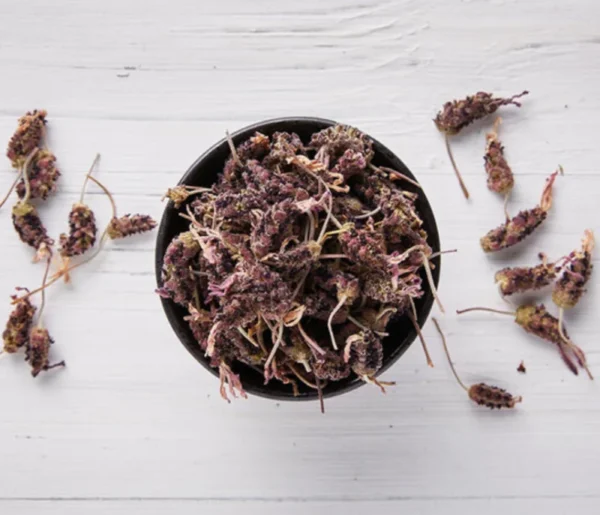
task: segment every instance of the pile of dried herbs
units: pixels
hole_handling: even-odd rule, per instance
[[[383,341],[389,321],[396,317],[409,317],[416,325],[414,301],[424,295],[424,279],[436,296],[429,262],[433,255],[416,204],[418,194],[401,187],[405,180],[414,183],[397,171],[373,165],[373,142],[356,128],[339,125],[317,132],[305,143],[295,133],[277,132],[270,136],[258,133],[235,148],[230,138],[231,154],[213,187],[178,186],[170,189],[166,195],[189,223],[188,229],[173,239],[165,252],[160,295],[188,309],[186,319],[196,340],[220,375],[222,397],[245,395],[239,376],[234,373],[239,362],[262,370],[266,382],[279,381],[296,390],[298,381],[320,392],[324,385],[353,375],[383,388],[384,384],[376,379],[383,360]]]
[[[61,174],[56,165],[56,156],[47,148],[46,134],[47,114],[46,110],[36,110],[27,113],[19,119],[17,128],[9,142],[6,154],[17,172],[16,178],[0,205],[5,205],[15,187],[18,199],[12,209],[12,219],[15,230],[22,241],[35,250],[34,262],[44,260],[46,265],[42,286],[33,291],[17,286],[17,294],[11,297],[14,306],[2,334],[3,344],[0,354],[15,354],[21,349],[25,349],[25,359],[31,367],[31,373],[35,378],[40,372],[64,365],[64,361],[50,365],[50,347],[53,342],[42,318],[46,300],[45,289],[60,279],[69,280],[69,272],[88,262],[98,255],[107,240],[121,238],[153,229],[157,224],[147,215],[126,215],[118,218],[114,200],[106,187],[91,175],[100,159],[97,155],[83,183],[79,201],[73,205],[68,218],[68,232],[60,235],[58,253],[54,247],[55,240],[49,236],[38,209],[41,203],[57,192],[57,181]],[[90,180],[97,184],[108,195],[112,208],[112,218],[99,239],[95,215],[89,206],[84,203],[85,188]],[[41,292],[41,300],[39,309],[31,303],[31,296]],[[90,254],[75,263],[71,263],[71,259],[79,257],[94,249]],[[53,263],[57,269],[49,276]]]

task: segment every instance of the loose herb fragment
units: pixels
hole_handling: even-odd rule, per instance
[[[494,113],[502,106],[511,104],[520,107],[521,105],[516,99],[528,94],[527,90],[521,93],[508,98],[495,98],[491,93],[479,92],[472,96],[469,96],[464,99],[447,102],[439,112],[434,120],[436,126],[440,132],[444,133],[445,137],[447,150],[456,175],[464,195],[468,199],[469,193],[464,183],[453,156],[450,148],[449,137],[457,134],[465,127],[476,121]]]
[[[501,118],[499,116],[494,124],[493,131],[486,135],[487,146],[484,158],[485,168],[487,175],[487,185],[490,190],[498,193],[504,196],[504,204],[506,219],[510,219],[506,208],[509,196],[514,186],[514,177],[511,169],[504,156],[504,148],[498,137],[498,128],[501,122]]]
[[[539,205],[531,209],[519,212],[516,216],[498,227],[488,232],[480,241],[481,246],[484,252],[494,252],[511,247],[522,241],[536,230],[545,220],[552,205],[552,187],[558,173],[563,170],[561,169],[553,173],[547,181]]]
[[[563,329],[564,335],[564,339],[561,335],[561,331],[559,320],[548,312],[543,304],[535,305],[526,304],[518,307],[516,312],[499,310],[482,307],[475,307],[462,310],[457,310],[457,314],[462,314],[473,311],[486,311],[499,314],[515,316],[515,322],[527,332],[552,343],[556,345],[561,357],[569,369],[576,375],[579,373],[575,361],[579,364],[579,366],[585,369],[590,379],[594,379],[587,365],[584,352],[569,339],[565,330]]]
[[[517,368],[517,372],[525,374],[526,372],[526,368],[524,362],[525,361],[521,361],[518,367]]]
[[[328,383],[354,376],[381,387],[386,384],[375,379],[382,365],[386,325],[393,319],[412,315],[413,300],[423,296],[423,280],[435,291],[430,262],[432,254],[416,205],[418,194],[402,189],[403,176],[393,170],[373,165],[373,145],[368,137],[356,129],[338,125],[313,134],[307,144],[295,134],[279,132],[269,136],[259,133],[237,146],[228,135],[231,155],[213,187],[178,186],[169,190],[166,195],[189,223],[188,230],[176,236],[165,251],[159,295],[185,307],[192,333],[222,378],[222,396],[226,396],[225,384],[235,384],[240,391],[239,375],[245,365],[262,369],[266,381],[278,380],[296,390],[298,381],[322,395]]]
[[[454,376],[459,384],[467,393],[470,399],[479,405],[488,407],[492,409],[510,408],[514,408],[516,404],[522,402],[522,396],[514,396],[503,389],[483,383],[477,384],[467,387],[460,378],[457,373],[451,359],[445,336],[442,331],[437,320],[433,317],[433,321],[442,340],[445,353]]]

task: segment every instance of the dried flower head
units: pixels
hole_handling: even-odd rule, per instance
[[[532,267],[516,267],[512,268],[508,267],[498,271],[495,275],[495,281],[499,284],[500,292],[506,296],[540,289],[550,284],[556,279],[558,272],[558,266],[554,263],[548,263],[544,260],[542,264]]]
[[[547,181],[541,199],[540,204],[532,209],[519,212],[516,216],[498,227],[488,232],[480,241],[482,249],[486,252],[494,252],[511,247],[522,241],[531,234],[545,221],[547,214],[552,204],[552,186],[559,171],[553,173]]]
[[[570,309],[575,307],[586,291],[585,287],[590,279],[593,267],[592,258],[591,254],[594,247],[594,236],[591,230],[586,229],[581,249],[571,253],[567,259],[567,263],[560,278],[555,284],[552,296],[554,302],[560,309]]]
[[[29,332],[32,325],[33,319],[36,309],[31,303],[28,298],[22,298],[14,294],[11,298],[16,301],[16,305],[10,315],[2,335],[3,339],[3,351],[9,353],[15,353],[28,342]]]
[[[498,127],[502,119],[498,117],[494,125],[494,130],[486,135],[487,146],[484,157],[485,169],[487,173],[487,185],[490,190],[505,196],[505,206],[507,201],[508,197],[514,186],[514,177],[511,169],[504,156],[504,148],[498,137]],[[507,219],[509,218],[507,213]]]
[[[36,250],[36,254],[34,261],[42,260],[51,255],[51,248],[54,242],[48,235],[47,231],[40,218],[36,208],[28,202],[24,201],[20,201],[12,208],[12,218],[14,227],[19,236],[22,241]]]
[[[19,119],[17,128],[8,145],[7,156],[13,163],[13,167],[18,169],[22,167],[28,155],[37,147],[39,147],[44,135],[47,112],[44,110],[35,110],[27,113]]]
[[[148,215],[135,214],[135,215],[128,214],[118,218],[112,218],[107,233],[110,239],[121,239],[136,234],[150,231],[156,227],[157,223]]]
[[[453,374],[458,383],[467,393],[470,399],[474,401],[476,404],[494,409],[508,408],[509,409],[514,408],[516,404],[522,402],[522,396],[514,396],[503,389],[483,383],[475,384],[469,387],[466,386],[460,378],[451,359],[445,336],[442,331],[437,320],[433,318],[434,324],[442,340],[444,350]]]
[[[48,330],[38,326],[32,329],[29,336],[29,341],[27,342],[25,360],[30,364],[32,377],[36,377],[42,371],[46,371],[58,367],[65,367],[65,362],[63,361],[50,365],[49,358],[50,347],[53,342],[49,334]]]
[[[97,234],[97,227],[94,213],[89,206],[79,203],[74,203],[69,215],[69,234],[61,233],[59,241],[60,245],[59,254],[65,258],[82,255],[95,245]]]
[[[39,150],[36,154],[31,163],[31,167],[28,172],[30,187],[29,198],[46,200],[48,196],[56,192],[57,188],[57,181],[61,174],[56,165],[56,157],[49,150]],[[25,179],[22,179],[17,186],[16,190],[19,198],[24,199],[27,194],[27,188]]]

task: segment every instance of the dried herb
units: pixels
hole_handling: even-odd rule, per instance
[[[314,134],[306,143],[295,134],[278,132],[270,136],[258,133],[236,147],[228,135],[231,154],[216,182],[211,188],[180,185],[169,190],[166,195],[189,223],[188,229],[173,239],[165,252],[159,294],[187,309],[191,333],[221,376],[225,398],[227,382],[240,392],[239,374],[244,365],[262,368],[266,382],[277,380],[296,390],[298,381],[322,394],[328,383],[354,376],[382,387],[386,384],[376,378],[382,366],[385,330],[391,320],[406,316],[413,320],[413,300],[423,297],[425,280],[438,300],[431,272],[432,253],[416,205],[418,194],[401,188],[402,182],[415,183],[396,171],[373,165],[373,144],[367,136],[350,126],[335,126]]]
[[[585,287],[590,279],[593,267],[592,258],[591,254],[595,244],[593,232],[590,230],[586,230],[584,236],[581,249],[573,252],[566,259],[566,264],[559,279],[555,284],[552,295],[553,302],[559,307],[559,330],[564,339],[569,340],[564,334],[563,323],[564,311],[572,308],[576,306],[586,291]]]
[[[97,234],[97,228],[95,216],[90,207],[83,202],[86,188],[88,180],[99,160],[100,156],[99,153],[95,158],[90,169],[87,174],[81,192],[79,201],[73,204],[72,208],[69,214],[69,234],[60,234],[60,247],[59,252],[68,266],[68,260],[72,257],[82,255],[95,245]]]
[[[498,193],[504,196],[504,205],[506,220],[510,219],[507,210],[507,204],[510,193],[514,186],[514,177],[511,169],[504,156],[504,148],[498,137],[498,127],[502,119],[498,117],[494,125],[494,130],[486,135],[487,146],[484,158],[485,168],[487,175],[487,185],[490,190]]]
[[[552,283],[556,278],[560,269],[557,263],[548,263],[545,255],[542,255],[543,262],[539,265],[531,267],[507,267],[498,271],[495,275],[495,280],[499,287],[501,294],[505,296],[509,296],[518,293],[522,293],[540,289]]]
[[[28,198],[45,200],[57,190],[57,181],[61,174],[56,165],[56,157],[48,150],[39,150],[35,155],[31,163],[31,167],[28,172],[29,188],[29,194],[25,179],[21,179],[16,188],[19,198],[24,199],[28,194]]]
[[[535,305],[527,304],[518,307],[516,312],[499,310],[482,307],[475,307],[457,311],[457,314],[463,314],[472,311],[486,311],[499,314],[515,316],[515,322],[527,332],[552,343],[556,346],[563,360],[569,369],[577,376],[578,372],[576,361],[580,367],[584,368],[591,380],[593,377],[588,367],[584,352],[570,340],[566,332],[563,327],[564,339],[561,335],[561,327],[558,319],[549,313],[543,304]]]
[[[113,218],[110,223],[107,233],[110,239],[120,239],[137,234],[150,231],[156,227],[157,222],[147,215],[136,214],[134,215],[128,214],[117,218]]]
[[[486,252],[494,252],[508,248],[513,246],[520,242],[535,231],[545,220],[548,212],[552,205],[552,187],[556,177],[561,169],[558,171],[554,172],[547,181],[539,205],[531,209],[519,212],[516,216],[498,227],[488,232],[480,241],[482,249]]]
[[[472,96],[469,96],[464,99],[447,102],[439,112],[434,120],[434,122],[439,131],[445,134],[446,147],[452,164],[465,198],[469,198],[469,194],[456,164],[450,148],[449,137],[458,134],[462,129],[475,121],[483,118],[496,112],[499,107],[512,104],[520,108],[521,104],[515,100],[529,93],[526,91],[508,98],[495,98],[491,93],[479,92]]]
[[[15,353],[27,343],[29,335],[36,309],[27,298],[22,298],[15,295],[10,297],[17,303],[10,315],[2,335],[3,341],[3,352],[10,353]]]
[[[36,250],[34,261],[44,260],[52,254],[52,248],[54,241],[48,236],[47,231],[41,220],[37,210],[34,205],[25,201],[21,201],[12,208],[12,217],[14,228],[22,241]]]
[[[9,142],[7,152],[7,156],[12,163],[14,168],[21,169],[30,153],[35,149],[39,147],[44,137],[47,112],[44,110],[35,110],[27,113],[19,119],[17,129]]]
[[[465,390],[472,401],[479,405],[488,407],[492,409],[510,408],[514,408],[516,404],[522,402],[522,396],[514,396],[503,389],[483,383],[480,383],[467,387],[459,377],[452,362],[444,334],[441,329],[437,320],[433,317],[433,321],[442,340],[444,350],[453,373],[459,385]]]
[[[517,371],[524,374],[526,373],[526,368],[524,362],[525,361],[521,361],[518,367],[517,366]]]

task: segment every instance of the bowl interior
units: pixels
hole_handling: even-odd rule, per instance
[[[312,134],[337,123],[331,120],[299,117],[270,120],[247,127],[231,135],[236,146],[258,131],[269,136],[278,131],[295,132],[307,144]],[[239,374],[245,389],[248,393],[275,399],[317,399],[317,392],[299,382],[300,396],[294,397],[291,386],[273,380],[265,386],[262,371],[237,362],[233,370]],[[204,154],[190,167],[181,180],[180,184],[203,186],[211,186],[216,180],[230,154],[228,143],[224,138]],[[405,316],[390,323],[388,327],[389,336],[384,339],[384,358],[382,372],[388,369],[402,355],[415,339],[417,334],[410,320]],[[167,299],[161,299],[165,313],[176,335],[191,354],[212,373],[217,376],[217,372],[209,366],[208,361],[183,318],[187,314],[186,310]],[[161,287],[161,270],[164,254],[171,240],[180,233],[187,230],[188,223],[179,216],[177,211],[170,202],[165,210],[158,232],[155,263],[157,282]],[[402,183],[403,188],[418,193],[417,208],[428,236],[428,242],[435,253],[440,250],[439,234],[432,209],[423,191],[407,183]],[[399,158],[383,145],[372,138],[375,152],[373,164],[392,168],[411,178],[416,178]],[[323,389],[323,396],[329,397],[349,391],[365,384],[355,376],[340,381],[328,383]],[[424,282],[424,296],[416,302],[419,326],[423,326],[430,312],[434,298],[425,280]],[[432,259],[434,282],[438,285],[440,273],[440,256]]]

